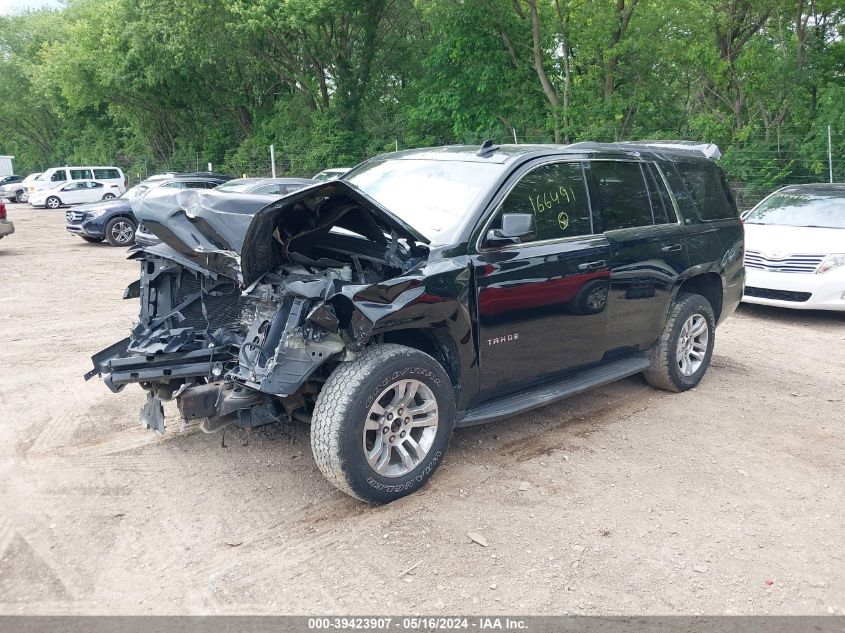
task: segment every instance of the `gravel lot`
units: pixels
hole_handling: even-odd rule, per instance
[[[341,494],[322,479],[311,457],[306,427],[227,431],[223,448],[218,435],[180,434],[173,406],[168,410],[171,432],[159,437],[139,428],[140,388],[113,395],[99,381],[83,382],[90,355],[128,333],[138,302],[121,300],[123,288],[137,277],[137,264],[126,260],[124,250],[86,243],[64,231],[64,212],[8,205],[17,233],[0,241],[0,321],[2,328],[0,399],[0,613],[244,613],[843,614],[845,606],[845,316],[743,307],[719,329],[712,368],[698,389],[679,395],[654,390],[637,377],[495,425],[457,431],[443,467],[421,493],[385,507],[368,507]]]

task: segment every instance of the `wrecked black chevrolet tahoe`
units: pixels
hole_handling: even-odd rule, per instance
[[[281,198],[194,191],[151,192],[138,207],[137,216],[162,242],[132,250],[142,274],[123,296],[141,299],[140,316],[129,337],[95,355],[89,377],[100,374],[113,392],[135,382],[147,393],[140,420],[159,433],[165,429],[162,401],[175,400],[183,422],[211,433],[228,425],[251,428],[282,420],[308,423],[318,469],[339,489],[369,502],[387,502],[419,489],[442,462],[454,428],[501,419],[642,371],[650,384],[675,392],[697,386],[711,361],[716,325],[733,312],[743,291],[743,230],[712,146],[678,143],[577,144],[564,146],[486,144],[480,147],[458,146],[398,152],[367,160],[341,180],[318,184]]]

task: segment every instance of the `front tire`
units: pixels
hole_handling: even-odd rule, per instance
[[[691,293],[679,293],[670,310],[669,316],[663,332],[651,352],[651,367],[644,372],[645,379],[653,386],[670,391],[677,392],[685,391],[698,385],[710,364],[715,342],[715,319],[712,307],[706,298],[700,295]]]
[[[61,205],[61,200],[57,197],[51,196],[46,199],[45,204],[46,207],[52,209],[58,209]]]
[[[455,404],[451,381],[441,365],[425,353],[401,345],[383,344],[370,346],[353,361],[341,363],[329,377],[318,397],[312,418],[311,433],[312,452],[322,474],[336,487],[354,497],[372,503],[387,503],[414,492],[423,486],[442,461],[450,441],[455,421]]]
[[[116,217],[108,221],[105,228],[105,236],[110,245],[120,247],[124,247],[132,245],[135,240],[136,225],[130,220],[124,217]]]

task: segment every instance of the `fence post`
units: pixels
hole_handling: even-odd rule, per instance
[[[829,173],[829,182],[832,183],[834,182],[833,177],[832,151],[831,132],[831,127],[832,126],[828,125],[828,151]]]
[[[276,174],[275,155],[274,146],[272,143],[270,146],[271,174],[273,176],[271,177],[276,178]]]

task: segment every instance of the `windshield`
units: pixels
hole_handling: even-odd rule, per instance
[[[499,164],[472,162],[407,159],[387,159],[367,162],[343,179],[348,183],[362,191],[435,243],[446,243],[502,172],[503,166]]]
[[[752,224],[780,225],[802,227],[817,227],[845,229],[845,195],[839,196],[833,193],[826,194],[822,193],[807,194],[782,192],[774,194],[760,203],[745,219],[745,223]]]
[[[259,178],[242,178],[238,179],[232,180],[214,187],[214,190],[226,192],[244,192],[263,180]]]

